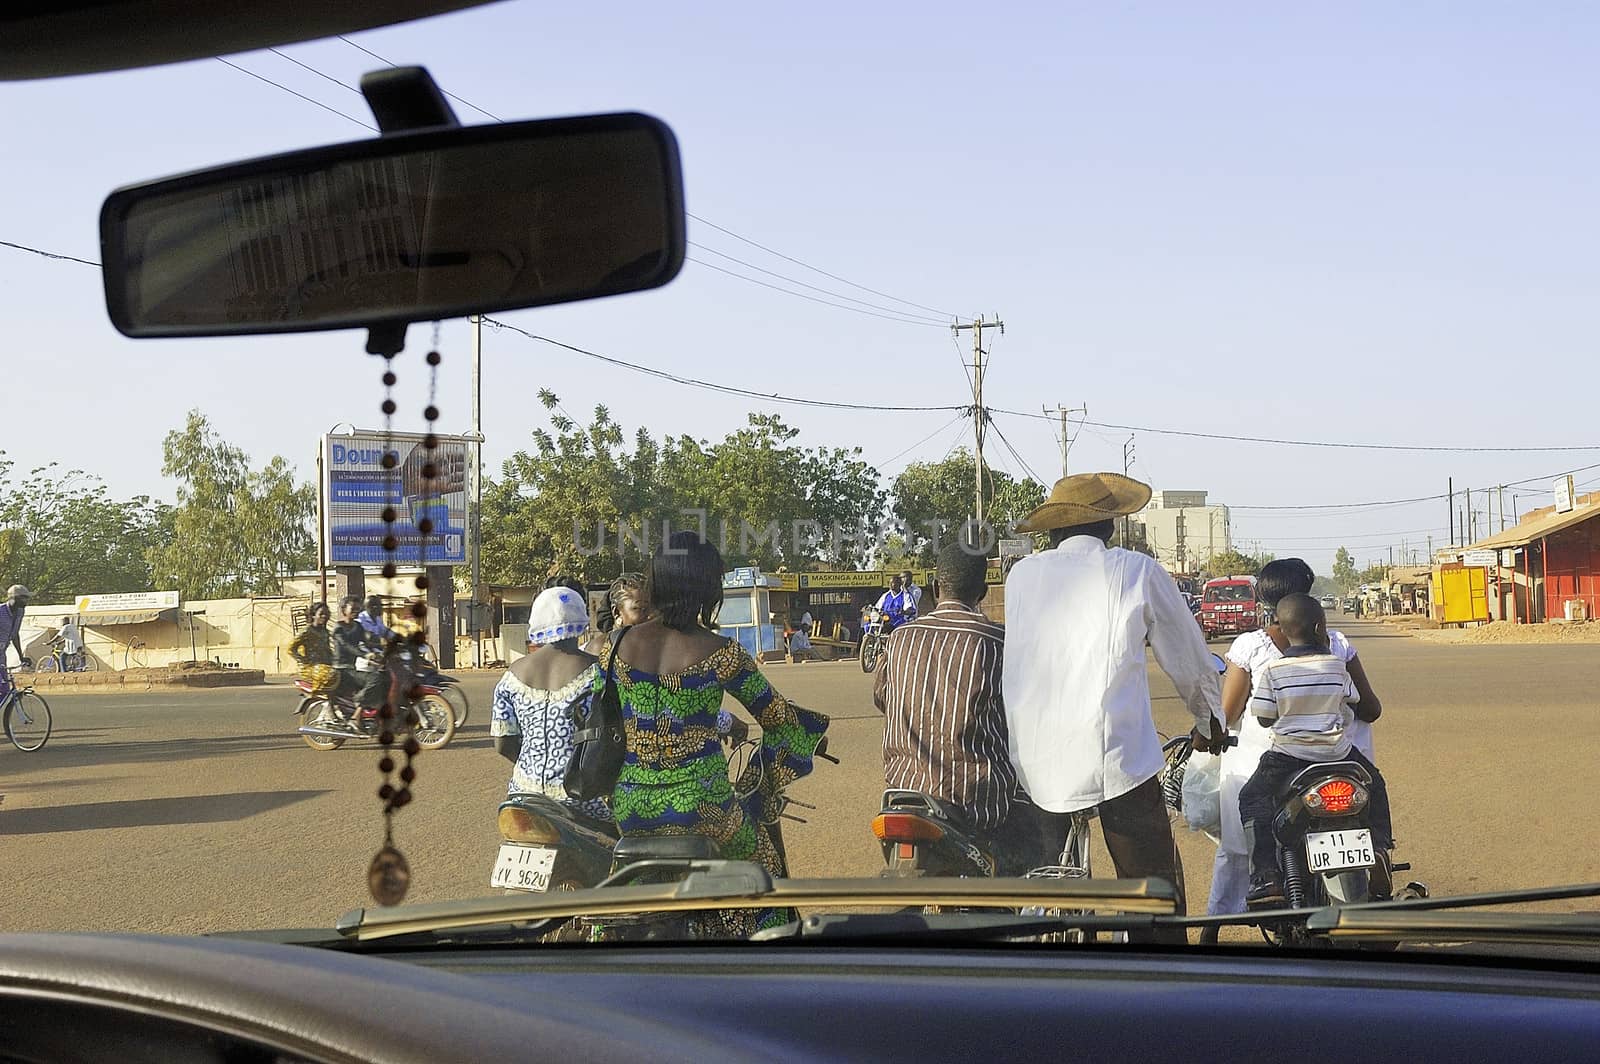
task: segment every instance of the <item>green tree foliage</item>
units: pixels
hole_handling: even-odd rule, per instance
[[[312,530],[317,503],[314,485],[295,482],[292,466],[276,455],[263,467],[252,470],[247,453],[221,439],[202,412],[190,411],[184,428],[168,433],[163,443],[162,474],[178,480],[177,503],[171,514],[171,539],[146,551],[155,584],[177,589],[188,599],[279,593],[284,576],[315,564],[315,540]]]
[[[1256,557],[1244,554],[1236,550],[1213,554],[1206,564],[1205,571],[1210,578],[1239,575],[1257,575],[1262,566],[1273,559],[1271,555]]]
[[[171,508],[141,495],[127,500],[115,500],[99,479],[77,470],[62,471],[54,462],[14,478],[12,463],[0,455],[0,584],[21,583],[33,590],[36,602],[63,603],[80,594],[149,590],[151,573],[145,554],[170,538]]]
[[[921,564],[932,564],[937,542],[951,535],[973,515],[975,489],[973,455],[960,448],[941,461],[909,464],[896,478],[889,492],[893,516],[907,527],[914,545],[914,553]],[[1016,479],[992,467],[985,470],[985,519],[1003,535],[1007,524],[1020,519],[1043,502],[1047,489],[1032,478]]]
[[[714,443],[685,436],[655,440],[642,428],[629,440],[604,407],[596,408],[588,425],[579,425],[560,411],[559,397],[545,391],[540,399],[551,414],[551,428],[535,430],[532,449],[517,452],[503,464],[501,478],[485,486],[483,571],[491,582],[538,584],[560,572],[591,581],[605,580],[624,570],[641,570],[659,545],[664,527],[702,531],[722,549],[727,564],[801,569],[816,563],[855,564],[865,560],[867,545],[855,537],[831,535],[835,523],[850,530],[876,518],[883,505],[877,472],[860,459],[858,449],[800,447],[797,431],[775,416],[751,414],[747,426]],[[796,550],[796,526],[802,538]]]
[[[1331,575],[1334,582],[1342,592],[1348,592],[1356,587],[1360,581],[1352,556],[1346,548],[1342,546],[1336,552]]]

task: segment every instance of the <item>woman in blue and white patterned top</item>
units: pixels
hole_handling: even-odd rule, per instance
[[[585,816],[610,821],[611,813],[604,799],[585,802],[569,799],[562,782],[574,748],[574,710],[586,715],[596,676],[596,658],[579,647],[579,639],[588,628],[588,610],[583,596],[564,586],[544,590],[536,599],[530,615],[529,653],[511,666],[494,689],[491,728],[499,752],[514,764],[508,794],[539,794],[557,800]]]

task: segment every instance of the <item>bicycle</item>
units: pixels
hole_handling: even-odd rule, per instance
[[[1072,812],[1069,828],[1056,864],[1038,867],[1025,873],[1025,878],[1086,880],[1092,877],[1090,845],[1090,823],[1097,813],[1095,808]],[[1071,929],[1037,935],[1037,940],[1043,942],[1070,942],[1079,943],[1093,939],[1095,933]],[[1088,915],[1092,910],[1071,910],[1041,907],[1026,907],[1021,910],[1022,915],[1039,916]]]
[[[35,671],[41,673],[64,672],[90,672],[94,667],[93,659],[82,649],[68,655],[59,644],[53,644],[51,652],[37,664]]]
[[[51,712],[45,699],[36,693],[32,686],[13,686],[0,702],[0,712],[3,716],[3,725],[6,735],[17,749],[24,752],[33,752],[42,748],[50,737],[52,724]]]

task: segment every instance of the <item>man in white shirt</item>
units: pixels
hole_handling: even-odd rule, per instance
[[[901,573],[901,579],[908,613],[919,613],[923,593],[922,589],[914,583],[914,574],[908,570]]]
[[[81,631],[71,616],[63,617],[58,633],[62,646],[63,655],[67,662],[67,667],[75,670],[82,666],[78,658],[84,648]]]
[[[1172,577],[1150,556],[1108,546],[1117,517],[1137,512],[1150,500],[1150,487],[1116,473],[1079,474],[1057,481],[1048,500],[1017,526],[1020,532],[1049,532],[1054,549],[1019,559],[1005,583],[1006,630],[1003,683],[1011,757],[1021,789],[1038,811],[1041,864],[1056,862],[1073,812],[1096,807],[1118,878],[1161,877],[1175,886],[1179,913],[1186,911],[1182,868],[1157,779],[1165,760],[1152,718],[1144,649],[1147,641],[1194,718],[1196,749],[1219,749],[1226,740],[1216,665]]]

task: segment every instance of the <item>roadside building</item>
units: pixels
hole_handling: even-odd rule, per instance
[[[1452,575],[1474,568],[1483,570],[1484,619],[1527,623],[1593,619],[1600,615],[1600,492],[1575,499],[1572,508],[1561,512],[1552,507],[1530,511],[1514,526],[1436,559],[1434,582],[1434,618],[1444,620],[1443,612],[1459,612],[1459,593],[1451,602],[1448,587],[1441,591]],[[1454,575],[1459,586],[1463,577]]]
[[[1164,490],[1154,492],[1147,506],[1128,520],[1142,528],[1146,543],[1162,567],[1176,574],[1190,574],[1203,571],[1212,557],[1232,551],[1230,514],[1227,506],[1208,504],[1206,491],[1190,490]]]

